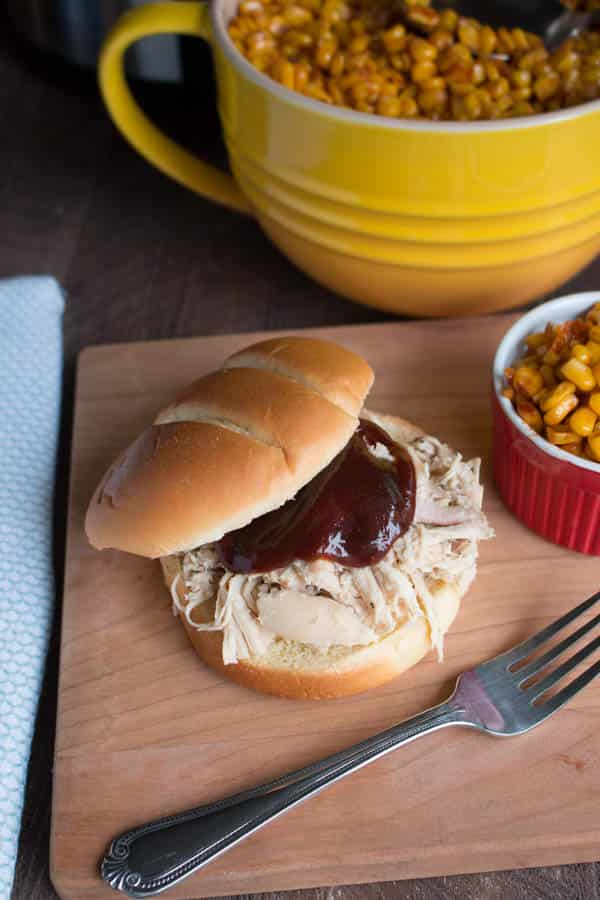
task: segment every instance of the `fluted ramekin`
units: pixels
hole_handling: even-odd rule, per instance
[[[600,463],[578,458],[551,444],[533,430],[519,417],[510,401],[502,395],[505,368],[522,354],[523,341],[527,335],[542,330],[548,322],[558,323],[575,318],[600,300],[600,291],[575,294],[555,299],[538,306],[519,319],[509,330],[498,347],[493,365],[494,461],[495,480],[504,502],[524,524],[549,541],[586,554],[600,556]]]

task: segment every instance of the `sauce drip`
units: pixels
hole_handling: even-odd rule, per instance
[[[387,433],[372,422],[361,420],[359,426],[347,445],[333,461],[283,506],[256,519],[246,526],[225,535],[216,545],[217,557],[228,570],[239,573],[264,572],[285,567],[295,560],[312,561],[321,557],[351,567],[366,567],[381,560],[393,544],[410,526],[414,518],[416,485],[415,470],[408,453],[391,439]],[[372,453],[376,445],[383,445],[388,452],[383,458]]]

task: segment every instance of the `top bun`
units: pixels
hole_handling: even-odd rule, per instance
[[[130,445],[107,472],[90,501],[85,524],[88,539],[97,549],[113,548],[153,558],[186,551],[218,539],[288,501],[344,448],[358,424],[358,415],[373,380],[373,372],[363,358],[331,342],[308,338],[286,337],[259,342],[227,359],[223,368],[196,381],[156,416],[155,422]]]

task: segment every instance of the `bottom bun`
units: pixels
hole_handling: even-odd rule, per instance
[[[428,622],[425,617],[408,621],[380,640],[366,646],[345,647],[335,646],[326,651],[304,644],[276,639],[265,654],[225,666],[222,656],[222,633],[218,631],[197,631],[184,616],[179,616],[193,646],[203,662],[235,682],[258,691],[293,699],[331,699],[359,693],[388,682],[419,662],[432,647]],[[455,585],[441,582],[431,591],[442,635],[446,633],[457,615],[462,595]],[[161,560],[166,584],[169,589],[180,568],[177,557],[166,557]],[[209,621],[215,609],[207,606],[204,618]],[[182,581],[177,587],[182,600]],[[196,608],[193,615],[198,616],[201,608]]]

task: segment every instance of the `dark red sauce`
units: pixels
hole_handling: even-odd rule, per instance
[[[229,570],[240,573],[268,571],[284,567],[296,560],[311,561],[321,557],[350,567],[365,567],[381,560],[393,544],[409,527],[414,518],[416,483],[414,467],[407,452],[393,441],[386,432],[371,422],[361,420],[358,428],[342,452],[291,500],[278,509],[259,517],[243,528],[226,534],[217,545],[217,554],[222,564]],[[394,460],[377,458],[368,450],[378,444],[384,444]]]

